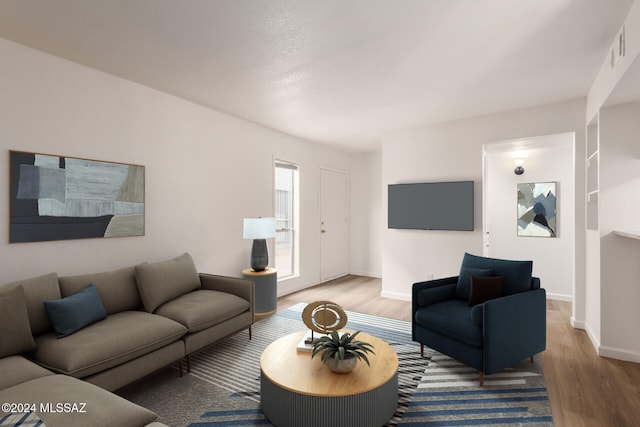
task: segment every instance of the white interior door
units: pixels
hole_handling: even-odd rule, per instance
[[[347,188],[347,173],[325,169],[321,169],[320,186],[320,220],[321,246],[321,281],[332,279],[347,274],[348,270],[348,219]]]

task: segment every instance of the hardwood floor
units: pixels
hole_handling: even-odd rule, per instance
[[[619,361],[598,356],[584,331],[575,329],[570,325],[571,303],[547,300],[547,350],[540,355],[556,427],[613,427],[640,426],[640,364]],[[320,300],[329,300],[341,305],[344,309],[409,321],[411,320],[411,302],[380,297],[382,280],[358,276],[347,276],[279,298],[278,311],[300,302],[310,302]]]

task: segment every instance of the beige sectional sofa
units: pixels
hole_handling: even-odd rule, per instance
[[[20,402],[23,397],[36,403],[95,397],[97,402],[108,402],[112,410],[64,414],[38,413],[48,426],[73,425],[74,420],[80,425],[113,425],[130,426],[145,425],[155,420],[155,414],[109,393],[171,364],[178,363],[182,375],[182,360],[189,360],[189,355],[226,336],[244,329],[250,329],[254,319],[254,284],[249,280],[198,273],[190,255],[185,254],[164,262],[143,264],[103,273],[58,277],[55,273],[13,283],[0,287],[0,331],[3,335],[0,351],[0,402]],[[114,422],[113,409],[131,422]],[[3,305],[12,309],[3,311]],[[93,414],[97,419],[88,419]]]

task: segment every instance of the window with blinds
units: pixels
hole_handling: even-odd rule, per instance
[[[298,220],[299,212],[299,173],[297,165],[289,162],[275,161],[275,207],[276,229],[275,252],[275,264],[280,279],[298,275],[299,244]]]

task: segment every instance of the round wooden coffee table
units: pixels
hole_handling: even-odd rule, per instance
[[[374,347],[375,355],[369,355],[370,366],[360,360],[352,372],[345,374],[337,374],[330,371],[321,361],[319,355],[312,359],[310,352],[297,352],[297,346],[306,333],[302,331],[282,337],[268,346],[262,354],[260,362],[261,368],[261,401],[264,414],[277,427],[293,426],[318,427],[332,426],[359,427],[382,426],[391,418],[396,410],[398,399],[398,359],[394,350],[383,340],[361,332],[356,339],[371,343]]]

